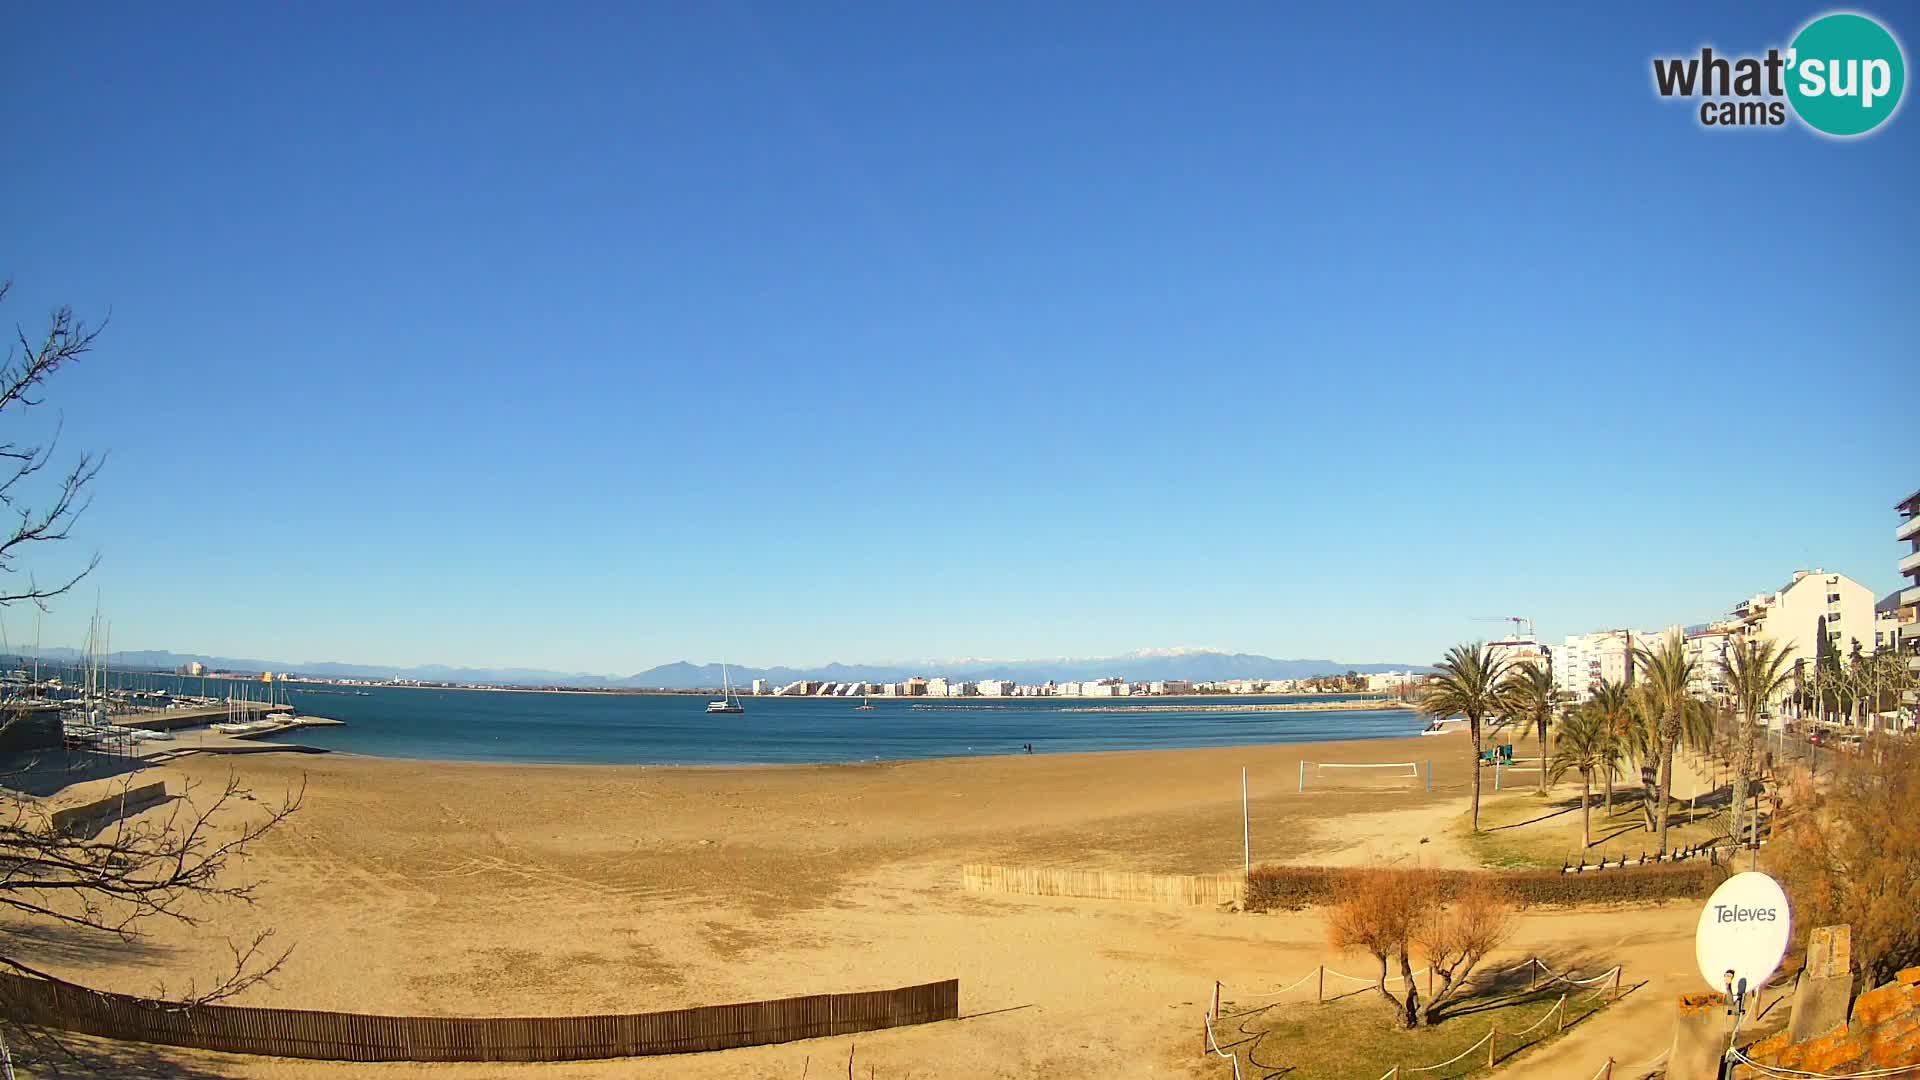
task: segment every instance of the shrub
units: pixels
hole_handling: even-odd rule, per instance
[[[1554,870],[1499,872],[1455,870],[1435,870],[1441,888],[1449,895],[1475,880],[1493,881],[1521,907],[1642,902],[1705,897],[1726,875],[1721,868],[1704,862],[1688,861],[1567,874]],[[1387,872],[1380,869],[1261,865],[1248,874],[1245,905],[1249,911],[1292,910],[1330,904],[1345,890],[1363,886],[1365,876]]]

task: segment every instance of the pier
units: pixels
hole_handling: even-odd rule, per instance
[[[291,714],[293,710],[291,705],[242,702],[175,709],[156,710],[114,717],[113,722],[120,726],[153,730],[167,730],[208,725],[217,722],[258,720],[277,715]]]

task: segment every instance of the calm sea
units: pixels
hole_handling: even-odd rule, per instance
[[[1409,736],[1418,732],[1422,722],[1408,711],[1230,712],[1141,708],[1170,702],[1065,702],[1040,699],[925,701],[873,699],[873,710],[859,711],[853,699],[748,698],[745,714],[706,715],[706,696],[591,695],[371,688],[362,697],[295,690],[292,697],[298,710],[346,721],[344,728],[305,729],[286,737],[289,741],[378,756],[480,761],[707,765],[844,762],[1018,753],[1030,742],[1036,753],[1221,746]],[[1206,705],[1245,704],[1249,699],[1209,699]],[[1095,705],[1114,711],[1083,711]]]
[[[856,711],[857,699],[747,697],[743,715],[707,715],[707,696],[556,694],[374,687],[353,694],[294,685],[291,698],[298,711],[343,720],[346,727],[300,729],[281,740],[375,756],[497,762],[695,765],[856,762],[1020,753],[1027,742],[1039,753],[1207,747],[1410,736],[1423,726],[1416,714],[1403,710],[1269,712],[1161,711],[1180,699],[1007,699],[907,700],[874,698],[872,711]],[[1209,697],[1190,704],[1219,706],[1315,699]],[[178,689],[198,694],[200,681],[194,678]]]

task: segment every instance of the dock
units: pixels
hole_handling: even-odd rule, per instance
[[[120,726],[153,730],[172,730],[234,720],[245,721],[292,713],[292,706],[284,704],[269,705],[257,702],[236,702],[231,705],[223,704],[176,709],[154,710],[111,718],[113,723]]]
[[[292,743],[258,742],[253,740],[302,728],[344,726],[344,721],[316,716],[295,716],[274,725],[239,734],[228,734],[205,728],[181,734],[172,739],[136,742],[132,747],[132,756],[154,763],[170,761],[191,753],[236,754],[284,752],[299,753],[328,753],[325,748]]]

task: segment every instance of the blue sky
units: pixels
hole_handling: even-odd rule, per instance
[[[47,644],[76,644],[97,593],[116,646],[307,660],[530,665],[622,673],[681,658],[760,664],[960,656],[1102,655],[1147,646],[1213,646],[1287,656],[1426,661],[1451,642],[1500,630],[1474,616],[1530,615],[1545,634],[1699,620],[1814,564],[1893,589],[1895,500],[1917,487],[1916,115],[1848,144],[1791,129],[1712,133],[1650,88],[1649,57],[1781,45],[1820,8],[1761,4],[1280,9],[1271,5],[661,5],[16,9],[0,51],[7,167],[0,236],[7,318],[30,326],[55,302],[113,319],[95,355],[57,379],[39,416],[7,419],[11,438],[64,414],[63,447],[112,451],[70,550],[31,556],[43,577],[97,549],[101,570],[45,622]],[[12,608],[7,633],[31,637],[32,613]]]

